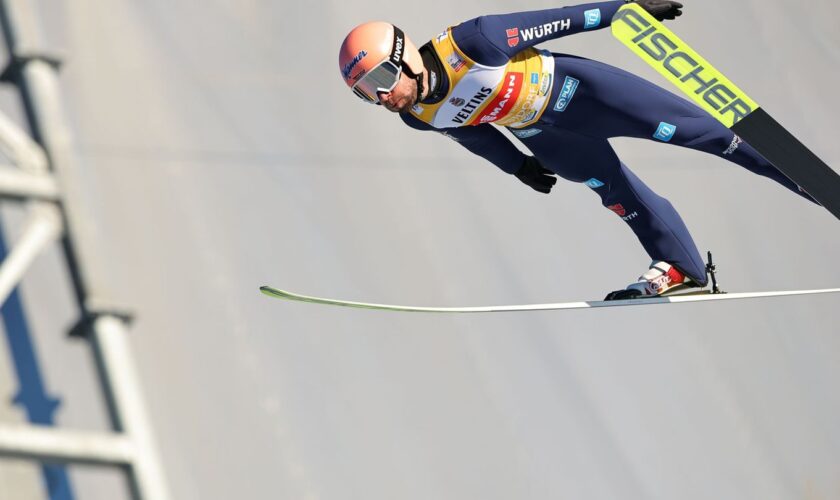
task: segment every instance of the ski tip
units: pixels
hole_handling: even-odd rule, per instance
[[[270,286],[261,286],[260,291],[265,295],[276,298],[284,298],[288,296],[286,293],[281,290],[279,290]]]

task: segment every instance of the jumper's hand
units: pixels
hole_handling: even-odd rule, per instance
[[[681,8],[684,6],[678,2],[667,0],[628,0],[628,3],[632,2],[638,4],[659,21],[668,20],[672,20],[676,17],[682,15]]]
[[[537,191],[548,194],[557,181],[554,172],[543,167],[537,159],[531,156],[527,156],[524,161],[522,166],[515,175],[518,179],[532,188]]]

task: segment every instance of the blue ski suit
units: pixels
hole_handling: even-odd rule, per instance
[[[731,161],[757,174],[768,177],[809,200],[813,200],[746,143],[696,105],[632,74],[606,64],[580,57],[543,51],[541,56],[553,58],[553,77],[547,102],[538,119],[508,128],[544,166],[565,179],[585,184],[599,196],[603,205],[621,217],[634,232],[653,261],[668,261],[703,286],[707,281],[704,263],[684,222],[669,201],[653,192],[620,160],[608,142],[612,137],[633,137],[663,142],[706,152]],[[524,50],[551,39],[609,26],[613,15],[625,3],[621,0],[537,11],[478,17],[455,26],[438,36],[437,41],[450,37],[462,59],[469,59],[479,67],[503,67]],[[400,114],[405,123],[415,129],[440,132],[512,175],[522,167],[525,156],[493,124],[476,120],[469,124],[442,127],[439,121],[423,120],[419,113]],[[420,105],[434,105],[448,99],[453,105],[464,105],[464,99],[453,98],[446,69],[433,40],[419,49],[426,67],[430,72],[430,94]]]

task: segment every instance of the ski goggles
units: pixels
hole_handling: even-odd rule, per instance
[[[394,39],[390,55],[366,74],[357,82],[352,87],[353,92],[364,101],[373,104],[380,105],[379,92],[389,92],[393,90],[399,81],[402,71],[402,61],[405,49],[405,36],[400,29],[394,26]]]

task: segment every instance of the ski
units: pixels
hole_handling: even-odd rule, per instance
[[[840,220],[840,176],[773,118],[753,100],[676,35],[637,4],[629,3],[619,9],[612,21],[612,32],[615,37],[687,95],[697,104],[748,143],[771,163]]]
[[[594,301],[536,304],[466,307],[429,307],[371,303],[332,299],[304,295],[279,289],[269,286],[261,286],[260,291],[269,297],[291,301],[343,307],[401,312],[440,313],[488,313],[585,309],[679,303],[717,301],[743,299],[811,295],[840,293],[840,288],[809,290],[779,291],[744,293],[716,293],[706,290],[662,297],[609,301]]]

